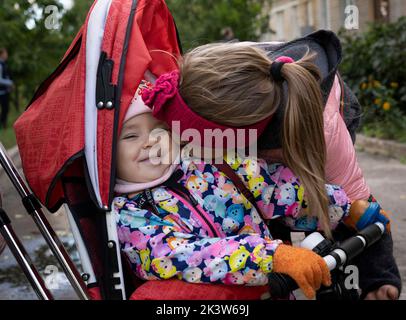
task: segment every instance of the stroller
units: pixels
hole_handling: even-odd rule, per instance
[[[62,266],[76,292],[81,299],[127,299],[142,286],[142,282],[135,278],[120,253],[115,218],[110,210],[114,195],[116,139],[131,100],[142,79],[159,75],[177,68],[176,58],[180,56],[182,51],[174,20],[163,0],[95,0],[84,23],[56,69],[39,87],[27,108],[14,125],[23,168],[31,193],[3,150],[1,156],[2,164],[12,179],[23,200],[24,205],[44,235],[54,254]],[[79,253],[84,272],[80,275],[42,213],[40,202],[51,212],[55,212],[66,203],[68,217]],[[16,241],[15,254],[39,297],[43,299],[53,299],[20,244]],[[329,91],[336,69],[325,69],[326,76],[325,93]],[[264,48],[273,52],[281,49],[280,55],[291,47],[278,45],[264,44]],[[12,240],[13,236],[6,213],[1,211],[1,220]],[[318,35],[327,42],[331,40],[329,32],[322,32]],[[340,55],[335,55],[335,61],[328,61],[328,65],[337,66]],[[315,44],[322,45],[322,41],[317,40]],[[172,287],[176,289],[176,280]]]

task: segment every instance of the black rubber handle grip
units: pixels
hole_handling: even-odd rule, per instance
[[[298,289],[298,286],[294,279],[287,275],[282,273],[270,273],[268,277],[269,278],[269,282],[268,282],[270,290],[271,297],[274,298],[282,298],[287,297],[289,296],[291,291]]]

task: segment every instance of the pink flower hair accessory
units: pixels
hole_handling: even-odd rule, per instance
[[[146,105],[153,109],[153,113],[158,113],[162,107],[178,93],[178,88],[180,75],[178,70],[174,70],[174,71],[161,75],[156,81],[153,88],[149,89],[143,90],[142,95],[143,100]]]

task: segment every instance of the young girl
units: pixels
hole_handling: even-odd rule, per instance
[[[363,208],[377,206],[376,201],[371,195],[357,163],[350,136],[335,112],[326,109],[326,116],[323,120],[323,106],[318,78],[319,74],[310,54],[297,61],[286,56],[278,61],[271,61],[262,49],[240,44],[225,43],[200,46],[185,55],[181,64],[179,84],[179,97],[175,94],[163,104],[159,101],[147,101],[147,104],[154,105],[153,115],[171,125],[172,121],[180,121],[183,126],[181,130],[194,129],[200,130],[208,126],[234,129],[239,128],[255,127],[260,135],[278,109],[284,107],[283,115],[281,160],[298,176],[307,194],[310,212],[318,217],[324,230],[328,232],[328,198],[324,188],[326,177],[337,184],[339,180],[352,201],[363,200]],[[400,285],[399,275],[391,251],[391,235],[385,254],[393,272],[391,279],[380,279],[374,282],[381,283],[388,298],[399,295]],[[283,99],[284,87],[287,91],[287,98]],[[376,284],[369,284],[377,293]],[[386,283],[395,285],[390,286],[390,295]],[[180,100],[185,101],[183,105],[179,104]],[[336,78],[334,86],[338,87]],[[325,134],[328,139],[326,147]],[[331,99],[337,98],[331,94]]]
[[[263,219],[284,218],[295,228],[316,229],[319,223],[315,217],[306,217],[307,206],[302,185],[289,169],[280,165],[274,165],[269,169],[264,161],[253,158],[242,158],[224,159],[233,173],[224,174],[216,165],[199,161],[192,157],[183,157],[178,165],[174,159],[179,157],[171,147],[171,142],[163,135],[154,138],[153,131],[165,129],[165,124],[152,117],[151,110],[143,104],[140,97],[136,96],[125,117],[118,144],[116,192],[120,195],[114,199],[114,209],[117,214],[118,231],[121,248],[128,258],[136,275],[145,280],[158,280],[178,278],[191,283],[216,283],[240,285],[262,286],[267,284],[269,272],[281,272],[289,275],[296,281],[307,297],[312,298],[321,284],[330,285],[330,274],[323,260],[311,251],[282,244],[280,240],[273,239]],[[329,212],[331,216],[329,228],[334,228],[342,220],[348,221],[350,206],[346,194],[337,186],[327,185],[325,189],[330,203]],[[164,102],[168,91],[156,91],[163,82],[157,81],[154,90],[145,92]],[[252,194],[253,204],[244,195],[234,177],[244,183]],[[160,149],[151,159],[151,151]]]

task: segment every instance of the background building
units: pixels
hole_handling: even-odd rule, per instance
[[[359,11],[359,28],[350,32],[361,32],[365,30],[369,22],[375,22],[382,21],[391,22],[395,21],[400,17],[406,15],[406,0],[273,0],[270,16],[270,27],[272,31],[263,35],[262,40],[267,41],[271,40],[276,41],[285,41],[302,36],[318,29],[328,29],[336,32],[344,27],[344,22],[347,16],[345,12],[346,5],[355,5]]]

